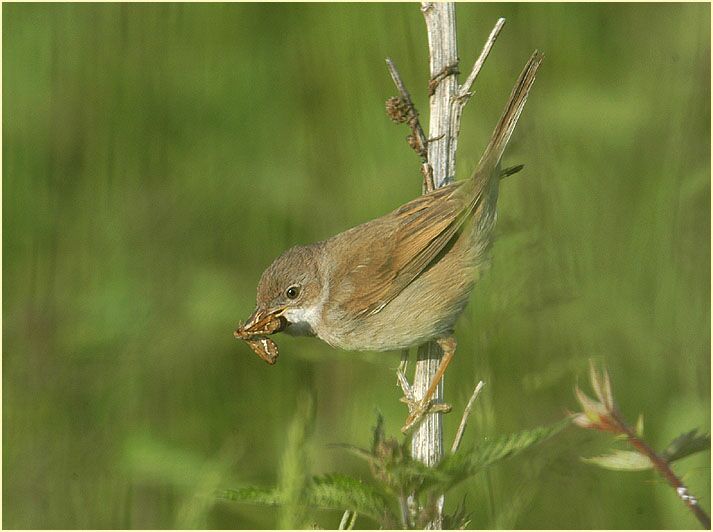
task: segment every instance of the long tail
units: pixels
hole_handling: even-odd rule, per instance
[[[476,180],[484,178],[489,180],[494,170],[498,165],[524,107],[531,88],[535,80],[536,74],[544,55],[536,49],[526,65],[512,91],[506,107],[476,168],[475,173]]]
[[[464,192],[469,198],[468,213],[473,215],[473,222],[469,244],[474,264],[481,266],[487,263],[488,259],[487,251],[492,240],[492,234],[496,219],[496,206],[501,172],[497,171],[498,165],[524,107],[530,90],[534,82],[536,73],[544,55],[535,49],[513,89],[504,111],[478,164],[471,180],[464,184]],[[522,168],[521,166],[506,170],[505,174],[513,173]]]

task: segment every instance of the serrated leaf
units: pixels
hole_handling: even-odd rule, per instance
[[[710,434],[706,433],[698,434],[698,428],[676,437],[663,452],[662,457],[668,462],[672,462],[693,454],[699,452],[710,449]]]
[[[447,484],[450,480],[450,475],[439,468],[435,468],[429,467],[418,461],[405,457],[407,458],[397,463],[390,464],[388,468],[389,478],[388,488],[393,494],[404,493],[412,493],[434,484]]]
[[[650,460],[645,456],[635,451],[617,450],[608,455],[604,455],[588,458],[582,458],[582,461],[599,466],[606,469],[621,471],[641,471],[653,468],[653,466]]]
[[[305,486],[303,505],[323,509],[343,511],[345,508],[369,517],[382,524],[388,524],[391,529],[396,523],[384,497],[372,487],[363,483],[359,480],[345,475],[328,475],[314,478]],[[274,506],[284,504],[287,500],[277,488],[271,488],[244,487],[244,488],[220,490],[216,494],[219,498],[244,503]]]
[[[276,488],[242,487],[244,488],[218,490],[215,496],[226,500],[252,504],[267,505],[278,505],[283,503],[283,498]]]
[[[460,452],[446,456],[439,466],[435,468],[436,474],[427,477],[424,487],[436,487],[443,490],[449,489],[459,482],[506,458],[513,456],[529,448],[550,438],[561,431],[571,423],[571,418],[568,417],[550,426],[536,428],[500,437],[492,441],[482,443],[469,452]]]
[[[310,504],[322,508],[338,510],[349,509],[370,517],[381,523],[385,517],[392,519],[391,513],[383,496],[372,487],[363,483],[359,480],[345,475],[338,475],[334,474],[314,478],[308,489]]]
[[[294,416],[287,430],[285,449],[282,456],[278,479],[278,485],[282,498],[282,503],[278,515],[278,529],[293,529],[303,527],[305,518],[304,507],[301,503],[305,487],[308,482],[308,467],[310,460],[309,446],[307,442],[313,426],[314,418],[314,402],[311,396],[306,392],[302,392],[297,398],[297,408]]]
[[[503,437],[489,444],[479,446],[474,456],[474,464],[480,467],[485,467],[505,458],[519,453],[555,435],[565,428],[570,423],[568,418],[553,425],[549,426],[526,430]]]
[[[367,450],[362,448],[355,445],[348,444],[342,443],[337,443],[333,444],[329,444],[328,447],[331,448],[335,448],[344,450],[356,457],[364,460],[370,463],[374,461],[374,455]]]

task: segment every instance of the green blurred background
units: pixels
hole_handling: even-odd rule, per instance
[[[277,510],[216,501],[209,495],[215,487],[276,484],[291,418],[310,394],[315,398],[315,422],[306,450],[311,474],[339,471],[370,480],[366,466],[328,443],[368,445],[378,409],[385,415],[387,432],[396,435],[406,415],[394,377],[399,354],[339,352],[316,340],[278,338],[282,354],[276,367],[268,367],[231,335],[236,323],[250,314],[259,273],[287,246],[319,240],[388,211],[420,193],[419,162],[404,140],[408,129],[389,122],[382,102],[395,93],[383,61],[389,55],[398,65],[419,109],[426,110],[427,42],[418,5],[10,4],[3,5],[3,528],[270,528],[278,525]],[[526,163],[525,171],[503,183],[493,264],[457,327],[460,349],[446,377],[446,397],[460,412],[478,378],[487,382],[466,436],[465,447],[490,436],[552,422],[577,407],[572,387],[585,383],[588,358],[608,363],[622,410],[632,422],[643,411],[647,438],[659,450],[685,429],[710,426],[710,6],[705,4],[492,4],[457,6],[461,70],[468,70],[499,15],[508,21],[483,71],[463,120],[457,173],[463,179],[474,166],[521,67],[536,46],[547,56],[504,164]],[[572,427],[552,441],[496,467],[465,485],[446,504],[452,510],[465,492],[474,527],[579,528],[690,528],[697,524],[666,484],[652,474],[600,471],[578,459],[606,451],[609,438]],[[676,465],[691,489],[710,509],[710,454],[704,453]],[[318,511],[312,518],[319,526],[337,527],[340,514]],[[450,443],[460,418],[458,412],[445,417],[446,440]]]

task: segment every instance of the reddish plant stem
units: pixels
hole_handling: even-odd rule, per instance
[[[648,457],[654,467],[668,482],[676,491],[678,496],[693,513],[705,529],[711,529],[711,523],[710,518],[707,514],[700,506],[697,498],[691,494],[686,486],[671,468],[669,463],[657,453],[644,441],[623,421],[618,412],[614,412],[613,417],[620,426],[620,429],[625,433],[630,444],[640,453]]]

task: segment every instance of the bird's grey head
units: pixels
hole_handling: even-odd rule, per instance
[[[264,313],[270,313],[284,317],[288,324],[286,332],[297,335],[313,335],[316,323],[320,318],[324,301],[323,294],[324,285],[322,281],[319,257],[322,247],[321,243],[304,246],[296,246],[287,250],[275,260],[262,274],[257,290],[257,308]]]

